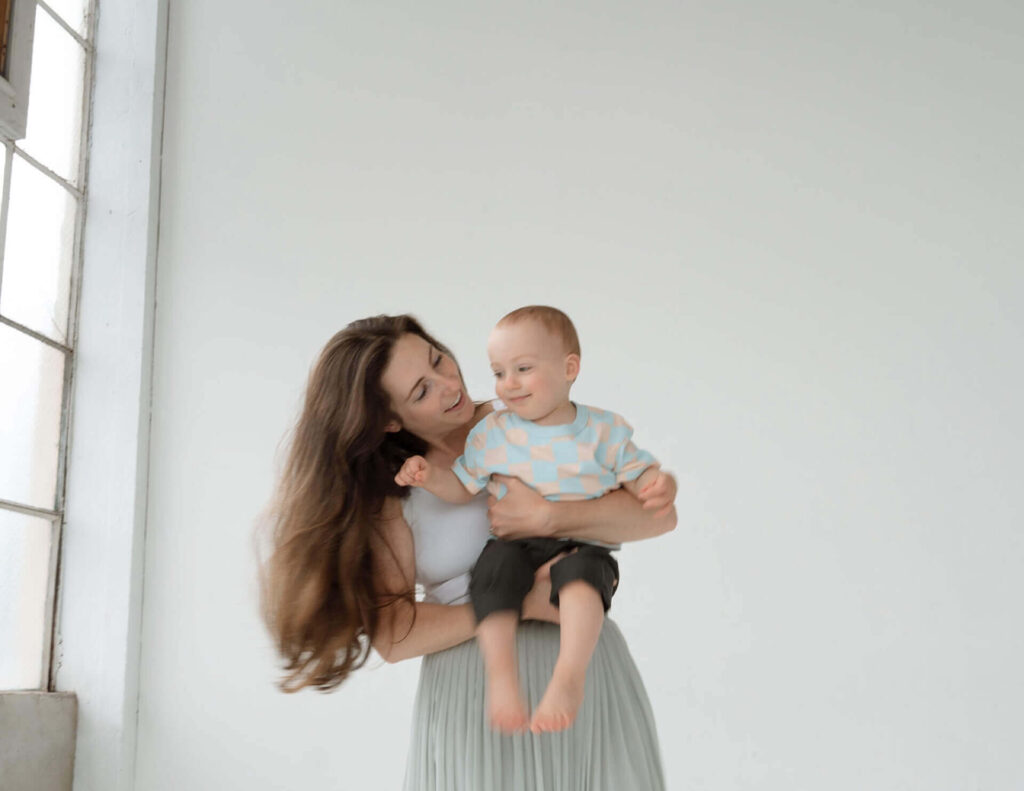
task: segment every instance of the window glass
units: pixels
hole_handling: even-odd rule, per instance
[[[64,353],[5,325],[0,324],[0,421],[0,499],[11,501],[46,509],[54,509],[58,466],[65,358]]]
[[[70,289],[77,200],[62,186],[27,163],[15,154],[12,167],[10,200],[0,295],[0,314],[62,343],[66,343],[70,298]]]
[[[0,689],[39,689],[44,667],[44,651],[51,534],[51,525],[48,520],[0,510]]]
[[[63,437],[67,420],[68,372],[72,366],[75,316],[73,293],[80,266],[76,236],[83,203],[84,167],[80,156],[88,118],[85,79],[95,52],[83,39],[95,7],[91,0],[49,0],[45,3],[14,0],[21,10],[11,49],[24,55],[14,61],[15,101],[0,105],[3,134],[17,134],[17,142],[0,136],[0,179],[4,198],[0,215],[0,658],[0,689],[46,689],[49,672],[49,646],[53,628],[56,554],[63,526],[63,513],[39,514],[32,509],[55,512],[63,485]],[[28,91],[28,116],[19,115]],[[0,22],[9,1],[0,0]],[[31,81],[26,78],[31,54]],[[26,24],[34,19],[34,33]]]
[[[32,61],[26,136],[19,144],[24,151],[66,180],[78,184],[78,172],[85,59],[85,49],[47,13],[37,8]]]

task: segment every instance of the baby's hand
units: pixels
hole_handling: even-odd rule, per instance
[[[395,482],[399,485],[420,487],[424,486],[428,478],[431,468],[430,464],[423,456],[415,456],[408,458],[395,477]]]
[[[673,505],[677,490],[676,482],[671,475],[659,470],[653,480],[642,487],[637,495],[645,510],[658,509],[655,517],[661,517],[669,513]]]

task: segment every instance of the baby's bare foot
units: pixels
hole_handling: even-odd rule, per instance
[[[492,728],[501,732],[508,733],[516,732],[525,730],[529,723],[527,708],[520,694],[518,686],[518,681],[514,676],[510,678],[502,678],[490,679],[488,683],[487,710],[488,718]]]
[[[569,676],[553,676],[530,722],[530,728],[533,733],[552,732],[565,730],[573,725],[584,696],[584,678]]]

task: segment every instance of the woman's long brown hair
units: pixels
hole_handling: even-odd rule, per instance
[[[302,412],[292,435],[285,465],[269,512],[270,552],[261,569],[261,601],[264,619],[283,660],[285,675],[279,687],[291,693],[310,685],[328,692],[366,662],[379,622],[379,609],[397,600],[414,601],[413,589],[401,592],[381,590],[373,572],[371,541],[388,497],[402,497],[408,492],[394,483],[394,476],[407,457],[426,452],[426,442],[406,431],[385,432],[386,423],[396,419],[380,381],[397,339],[413,332],[448,354],[410,315],[378,316],[353,322],[329,340],[309,376]]]

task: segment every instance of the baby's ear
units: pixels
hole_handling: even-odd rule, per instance
[[[570,354],[566,356],[566,379],[574,382],[578,376],[580,371],[580,356],[576,354]]]

